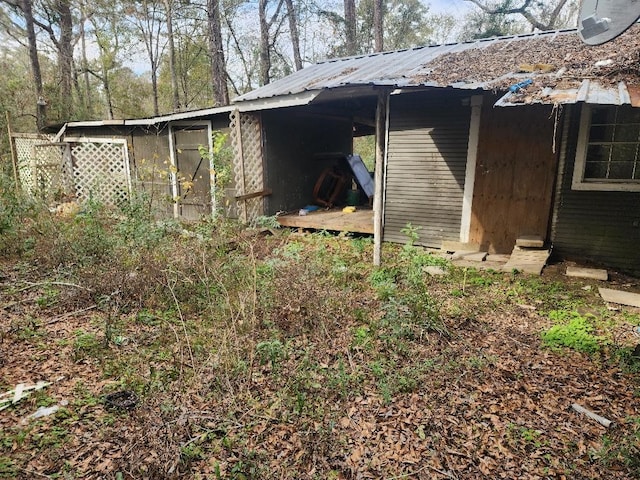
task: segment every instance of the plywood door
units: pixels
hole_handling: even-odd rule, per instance
[[[483,110],[481,122],[476,169],[470,232],[470,241],[479,244],[490,252],[505,253],[511,252],[517,238],[522,235],[539,235],[546,239],[548,234],[554,185],[557,166],[557,155],[554,151],[554,125],[561,123],[549,106],[526,106],[493,108],[491,101]]]
[[[208,125],[203,125],[184,127],[174,127],[173,131],[174,139],[176,166],[178,170],[178,195],[180,199],[180,215],[186,219],[198,219],[203,215],[210,215],[212,206],[210,168],[209,159],[201,157],[199,146],[208,146]]]

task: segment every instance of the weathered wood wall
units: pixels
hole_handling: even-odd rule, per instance
[[[640,275],[640,192],[577,191],[571,189],[576,151],[580,112],[580,107],[571,107],[571,115],[568,129],[561,183],[552,236],[554,252],[561,257],[583,262],[588,261]]]
[[[264,112],[262,117],[264,131],[265,187],[272,190],[272,194],[265,198],[265,214],[272,215],[279,211],[288,211],[300,209],[313,201],[313,190],[316,182],[324,169],[334,164],[338,153],[349,154],[352,150],[352,122],[350,118],[330,117],[307,113],[302,109],[280,109],[272,111]]]
[[[443,240],[459,240],[470,117],[470,108],[467,101],[463,106],[463,98],[469,99],[470,94],[450,91],[445,94],[412,93],[390,96],[390,118],[386,180],[386,193],[384,213],[384,241],[404,242],[408,239],[401,231],[408,223],[420,228],[417,244],[439,248]]]
[[[554,125],[556,121],[561,125],[561,119],[556,117],[550,106],[535,105],[499,108],[493,106],[495,98],[487,96],[484,100],[481,119],[469,241],[481,245],[483,249],[493,253],[511,253],[517,238],[522,235],[537,235],[547,239],[554,184],[557,167],[557,148],[554,154]]]

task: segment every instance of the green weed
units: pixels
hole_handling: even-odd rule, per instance
[[[593,316],[583,316],[574,311],[570,312],[557,310],[550,312],[549,317],[556,322],[560,322],[542,334],[543,343],[550,348],[557,349],[563,347],[586,353],[596,353],[606,342],[606,338],[594,334],[595,329]]]
[[[273,339],[260,342],[256,345],[257,356],[262,364],[270,363],[273,369],[277,368],[281,361],[286,358],[286,349],[284,344],[279,339]]]
[[[369,276],[369,281],[376,292],[378,298],[383,301],[387,301],[396,294],[398,287],[396,283],[396,276],[398,275],[398,271],[394,268],[385,267],[381,267],[374,270]]]
[[[613,437],[607,435],[603,436],[603,446],[600,451],[594,452],[595,457],[600,459],[603,464],[608,467],[612,467],[615,465],[622,465],[635,475],[640,477],[640,417],[632,416],[625,419],[625,431]]]
[[[72,357],[74,362],[78,362],[90,357],[96,357],[103,349],[103,344],[94,333],[88,332],[81,330],[76,330],[72,345],[73,349]]]
[[[419,226],[413,226],[410,221],[399,231],[406,236],[406,246],[412,247],[419,238],[419,230],[423,227]]]

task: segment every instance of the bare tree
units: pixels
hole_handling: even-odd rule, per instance
[[[298,29],[298,19],[294,5],[292,0],[285,0],[287,11],[287,15],[289,22],[290,35],[294,59],[294,63],[296,70],[300,70],[303,68],[301,55],[300,52],[300,39]]]
[[[225,57],[223,48],[221,22],[220,9],[220,0],[207,0],[208,32],[208,41],[211,64],[211,68],[214,91],[214,101],[216,105],[227,105],[229,102],[229,97],[227,83],[227,75]]]
[[[173,111],[177,111],[180,110],[180,102],[178,88],[176,61],[176,55],[175,42],[173,28],[173,0],[163,0],[165,9],[167,33],[168,48],[169,66],[171,83],[172,99],[172,103]]]
[[[143,41],[149,62],[151,77],[153,101],[154,115],[159,115],[158,88],[158,72],[163,44],[162,30],[164,25],[164,13],[159,0],[135,0],[127,9],[128,17],[132,23],[140,38]]]
[[[90,91],[89,66],[87,52],[85,23],[87,20],[87,12],[85,4],[83,0],[80,0],[79,9],[80,7],[79,36],[81,51],[81,70],[84,86],[84,91],[82,94],[79,90],[79,96],[83,98],[83,105],[85,110],[85,114],[91,116],[92,112],[92,101]]]
[[[39,131],[46,125],[46,103],[44,97],[44,92],[42,74],[38,52],[37,34],[36,34],[32,0],[2,0],[1,3],[9,7],[10,11],[10,15],[3,15],[3,26],[7,33],[16,41],[27,49],[29,58],[31,73],[35,90],[35,96],[36,126]],[[27,44],[24,43],[24,36],[27,40]],[[22,19],[23,20],[16,20],[15,16]]]
[[[260,81],[261,85],[265,85],[271,82],[271,62],[272,40],[271,30],[274,23],[278,20],[283,3],[283,0],[279,0],[275,11],[271,17],[267,20],[267,7],[270,0],[259,0],[260,43]]]
[[[497,3],[490,3],[486,1],[476,0],[464,0],[475,5],[488,15],[521,15],[533,28],[544,31],[551,30],[558,28],[558,21],[561,17],[561,13],[570,1],[568,0],[557,0],[551,9],[546,8],[535,10],[539,3],[532,0],[519,0],[523,3],[514,6],[514,0],[502,0]]]
[[[46,32],[56,49],[60,79],[60,115],[62,120],[67,120],[71,118],[73,106],[74,63],[73,56],[74,49],[73,18],[70,0],[54,0],[50,3],[43,2],[42,7],[41,18],[34,16],[34,24]]]

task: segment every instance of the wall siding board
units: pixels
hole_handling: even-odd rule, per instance
[[[580,114],[580,108],[573,108],[569,128],[566,150],[566,159],[553,241],[554,253],[563,258],[604,265],[634,274],[640,274],[640,197],[640,192],[614,192],[580,191],[572,190],[571,185],[574,167]]]
[[[391,97],[387,170],[385,186],[386,190],[384,240],[403,243],[408,239],[400,231],[409,223],[419,228],[417,244],[432,247],[440,247],[443,240],[459,240],[464,186],[470,116],[470,107],[462,105],[461,99],[469,97],[470,93],[462,94],[457,92],[446,97],[425,93],[404,94]]]

